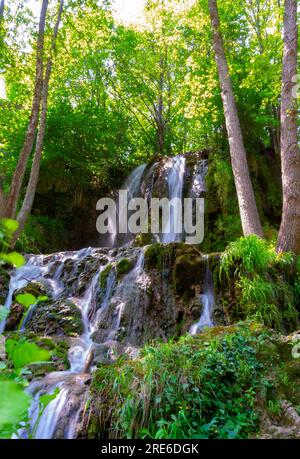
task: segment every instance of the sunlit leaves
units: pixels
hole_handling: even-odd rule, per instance
[[[27,413],[31,398],[24,390],[22,386],[14,381],[5,379],[0,381],[0,438],[10,438],[13,433],[20,427],[20,422],[25,421],[29,415]]]
[[[15,369],[19,369],[24,367],[30,364],[47,361],[51,358],[51,353],[48,351],[39,347],[34,343],[24,340],[17,341],[9,338],[6,342],[6,349],[8,356],[10,360],[13,364]]]

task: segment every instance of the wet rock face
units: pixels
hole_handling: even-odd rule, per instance
[[[46,296],[46,290],[42,283],[37,281],[30,281],[25,287],[15,290],[14,295],[13,293],[13,298],[16,299],[17,295],[24,294],[30,294],[36,297],[37,298],[40,296]]]
[[[8,272],[2,268],[0,266],[0,305],[3,305],[6,299],[8,292],[9,281],[10,277]]]
[[[17,302],[17,296],[23,294],[30,294],[37,298],[41,296],[46,296],[46,290],[43,285],[39,282],[35,281],[30,281],[25,287],[15,290],[13,294],[13,304],[11,305],[9,314],[6,320],[5,327],[5,331],[17,330],[21,323],[23,317],[25,313],[25,307],[21,304]]]
[[[145,249],[144,268],[140,269],[133,268],[121,277],[116,275],[115,283],[106,305],[100,308],[97,323],[92,338],[96,343],[100,344],[112,339],[128,345],[139,346],[156,339],[165,340],[178,337],[188,331],[192,324],[198,321],[203,307],[200,296],[204,288],[204,275],[208,261],[195,246],[175,243],[166,245],[157,243],[149,246]],[[217,323],[223,324],[225,320],[217,303],[214,314]],[[215,269],[218,265],[217,255],[211,262]],[[128,248],[128,254],[133,258],[132,249]],[[109,268],[108,273],[113,269],[113,263]],[[105,290],[105,288],[100,277],[100,282]],[[107,272],[104,276],[107,280]]]
[[[37,305],[33,313],[31,318],[26,325],[26,330],[31,331],[37,334],[49,336],[53,335],[58,336],[80,336],[83,331],[83,326],[81,312],[77,304],[69,299],[68,300],[48,301],[42,302]]]
[[[9,331],[17,329],[19,325],[21,322],[25,310],[24,306],[18,303],[15,303],[11,306],[9,314],[6,320],[5,327],[5,331]]]

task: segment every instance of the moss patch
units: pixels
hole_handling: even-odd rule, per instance
[[[117,273],[117,277],[119,278],[123,275],[127,273],[133,269],[134,265],[134,259],[124,258],[117,263],[116,267]]]
[[[114,266],[110,263],[104,268],[105,269],[101,272],[99,281],[100,287],[103,290],[105,290],[106,287],[107,279],[113,267]]]

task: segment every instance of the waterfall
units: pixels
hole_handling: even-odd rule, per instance
[[[64,438],[75,438],[88,392],[87,382],[97,363],[101,363],[101,350],[112,343],[134,348],[147,341],[151,331],[156,327],[156,336],[166,339],[169,323],[176,320],[176,307],[172,310],[173,293],[168,276],[171,270],[167,267],[161,278],[156,271],[155,283],[144,266],[146,245],[142,248],[127,245],[133,235],[118,235],[115,227],[110,244],[115,247],[122,244],[120,248],[86,248],[79,251],[61,252],[49,255],[33,255],[28,258],[26,265],[12,272],[5,306],[9,309],[13,302],[14,294],[18,289],[25,288],[30,281],[38,281],[45,288],[50,304],[69,301],[80,310],[83,327],[80,336],[67,338],[69,346],[68,359],[70,366],[68,370],[50,372],[42,378],[33,380],[27,389],[32,398],[29,415],[31,419],[29,430],[22,428],[17,434],[23,438],[33,437],[39,439]],[[183,155],[157,162],[147,169],[145,165],[140,166],[133,171],[125,182],[122,188],[128,191],[128,200],[139,195],[149,198],[152,196],[182,199],[185,195],[199,197],[205,190],[205,176],[207,172],[207,161],[201,160],[191,167]],[[191,326],[190,333],[197,334],[206,326],[213,326],[212,315],[215,303],[213,281],[207,260],[203,292],[200,297],[203,306],[201,315],[198,322]],[[166,243],[182,241],[182,234],[175,231],[180,209],[171,206],[169,218],[170,231],[161,236],[161,242]],[[29,328],[41,303],[31,306],[23,320],[19,332],[23,333]],[[40,396],[52,394],[58,389],[59,393],[48,405],[41,415],[40,411]],[[128,271],[118,272],[119,261],[128,261]],[[164,304],[169,305],[166,309],[167,318],[162,319]],[[5,327],[5,320],[0,325],[0,333]],[[174,295],[174,306],[178,301],[178,297]],[[168,196],[161,196],[163,189]],[[162,325],[157,326],[156,317]],[[152,294],[155,298],[152,304]]]
[[[128,201],[133,198],[138,196],[143,175],[146,168],[146,164],[142,164],[133,170],[124,183],[120,188],[127,191],[127,197]],[[108,224],[109,230],[109,238],[106,244],[111,247],[121,246],[127,243],[132,237],[129,235],[118,234],[117,222],[109,218]]]
[[[23,266],[15,270],[10,279],[8,295],[4,305],[6,309],[10,309],[12,302],[13,298],[13,294],[15,290],[20,289],[27,285],[27,283],[34,279],[40,278],[42,274],[42,271],[39,266],[35,266],[32,262],[32,258],[30,258],[28,262]],[[4,319],[0,324],[0,334],[4,332],[6,321]]]
[[[202,312],[199,321],[191,326],[189,333],[192,335],[194,335],[201,332],[204,327],[212,327],[214,324],[212,319],[212,315],[215,304],[215,299],[213,281],[212,274],[209,268],[208,261],[207,263],[204,281],[204,289],[203,294],[200,295],[200,299],[203,306]]]
[[[183,195],[183,191],[185,168],[185,158],[181,156],[178,156],[173,159],[167,176],[168,190],[168,197],[170,201],[177,198],[177,199],[182,200]],[[176,242],[181,241],[182,237],[182,233],[176,233],[175,230],[176,230],[175,225],[180,217],[180,211],[179,206],[170,206],[169,220],[167,223],[162,236],[161,242],[165,243]]]

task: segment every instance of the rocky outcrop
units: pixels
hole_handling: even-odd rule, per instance
[[[83,324],[80,309],[76,303],[69,299],[61,299],[63,300],[51,301],[45,301],[38,304],[34,310],[30,319],[26,325],[26,330],[31,331],[39,335],[53,336],[80,336],[83,331]]]
[[[8,292],[9,281],[10,277],[8,271],[3,269],[2,268],[0,265],[0,305],[3,305],[6,299]]]

